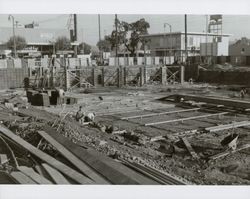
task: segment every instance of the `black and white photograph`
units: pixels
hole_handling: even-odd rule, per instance
[[[108,185],[152,185],[148,187],[195,187],[199,185],[217,187],[241,185],[246,188],[244,193],[249,193],[250,177],[250,14],[215,12],[192,13],[186,12],[131,12],[89,12],[69,10],[68,12],[15,12],[4,7],[4,11],[0,13],[0,185],[0,198],[8,199],[1,194],[2,185],[20,185],[46,185],[60,185],[69,185],[66,187],[87,187],[84,185],[99,185],[103,188]]]

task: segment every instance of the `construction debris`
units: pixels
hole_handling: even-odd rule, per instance
[[[245,183],[249,177],[244,173],[240,172],[243,164],[247,167],[242,158],[242,154],[248,155],[248,128],[249,124],[248,117],[245,112],[240,112],[232,107],[218,106],[198,102],[176,104],[162,103],[154,100],[160,97],[157,92],[153,98],[148,91],[132,92],[129,96],[127,91],[121,95],[114,92],[109,94],[101,93],[95,93],[93,89],[91,93],[76,96],[81,103],[75,106],[71,104],[65,104],[61,106],[50,106],[43,106],[39,108],[29,104],[27,109],[26,101],[18,96],[11,98],[6,106],[3,97],[0,117],[2,124],[0,128],[1,135],[0,156],[0,171],[4,171],[3,178],[12,183],[33,184],[173,184],[212,184],[213,182],[206,173],[212,168],[216,168],[223,175],[235,175],[239,172]],[[83,107],[84,116],[91,112],[93,117],[81,123],[76,121],[75,116],[79,106]],[[241,166],[236,169],[224,168],[223,165],[230,165],[235,157]],[[227,135],[237,135],[235,138]],[[164,175],[176,176],[172,178]],[[76,97],[72,92],[72,98]]]

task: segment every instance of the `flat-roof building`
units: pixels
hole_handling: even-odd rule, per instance
[[[53,44],[59,36],[64,36],[70,39],[70,35],[69,30],[65,29],[55,29],[35,28],[15,28],[15,35],[18,36],[24,37],[27,43],[27,49],[22,51],[24,52],[22,53],[33,52],[40,52],[43,54],[52,54],[53,52]],[[9,40],[11,36],[13,36],[12,28],[5,27],[1,27],[0,30],[0,45],[5,45],[8,40]]]
[[[228,34],[224,34],[220,35],[211,33],[187,32],[187,48],[188,56],[228,56],[229,43],[229,39],[230,35]],[[173,56],[176,58],[181,58],[185,56],[185,32],[174,32],[170,33],[164,33],[144,35],[142,37],[146,38],[147,44],[147,49],[151,51],[151,56]]]

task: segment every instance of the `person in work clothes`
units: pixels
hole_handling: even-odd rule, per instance
[[[95,117],[95,113],[88,113],[84,118],[84,122],[94,122]]]
[[[79,108],[79,109],[76,114],[76,121],[77,121],[81,124],[85,123],[84,122],[85,113],[83,112],[82,107],[81,105]]]
[[[57,103],[58,105],[62,105],[64,102],[65,93],[63,89],[59,88],[57,89],[55,90],[57,90],[57,94],[58,98],[57,99]]]

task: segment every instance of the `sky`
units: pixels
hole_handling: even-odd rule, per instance
[[[133,22],[138,20],[144,18],[149,22],[150,28],[148,29],[149,33],[164,33],[164,23],[168,23],[171,24],[173,32],[178,31],[184,31],[184,15],[159,15],[155,14],[151,15],[147,14],[118,14],[118,19],[124,21],[129,22]],[[52,28],[67,29],[67,25],[70,15],[68,14],[13,14],[15,20],[22,24],[27,24],[33,22],[33,21],[39,24],[39,28]],[[231,34],[230,40],[233,41],[242,37],[246,37],[250,38],[250,15],[223,15],[223,33]],[[95,46],[99,38],[98,25],[98,14],[77,14],[78,26],[78,39]],[[190,32],[205,32],[206,26],[206,15],[187,15],[187,30]],[[101,35],[102,39],[105,35],[109,35],[114,28],[114,14],[101,14]],[[0,27],[12,27],[12,22],[8,20],[8,14],[0,14]],[[166,27],[166,32],[169,31]]]

